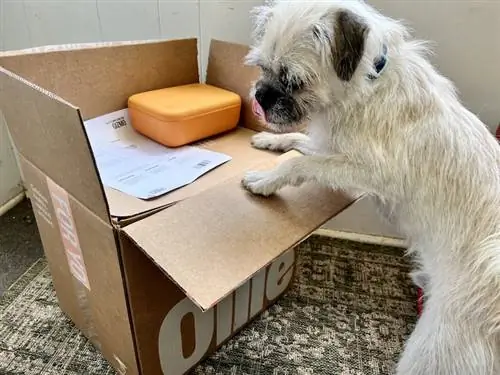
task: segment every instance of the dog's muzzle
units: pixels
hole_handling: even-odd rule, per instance
[[[256,91],[255,98],[260,105],[264,111],[267,111],[276,105],[279,99],[284,97],[286,95],[271,85],[267,84],[262,84]]]
[[[259,83],[256,88],[255,99],[261,108],[262,114],[267,120],[276,124],[281,124],[285,125],[291,123],[295,123],[299,121],[301,117],[300,113],[297,108],[295,100],[288,94],[273,85],[266,83]]]

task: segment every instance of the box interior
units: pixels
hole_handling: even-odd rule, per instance
[[[185,39],[172,41],[117,45],[111,44],[100,47],[56,50],[46,53],[22,53],[5,56],[2,60],[2,66],[26,80],[54,94],[57,100],[74,104],[74,108],[79,108],[81,117],[85,120],[126,108],[128,97],[139,92],[180,85],[199,82],[196,39]],[[115,225],[124,226],[139,219],[147,214],[198,193],[257,163],[273,159],[275,154],[253,149],[249,143],[252,133],[241,128],[262,129],[252,114],[248,96],[250,82],[256,77],[256,70],[242,64],[248,47],[214,40],[211,45],[206,83],[227,89],[240,95],[243,101],[239,128],[227,135],[222,135],[200,142],[198,146],[229,154],[234,159],[203,176],[193,183],[156,199],[145,201],[104,186],[105,198],[111,220]],[[82,131],[83,126],[79,124],[80,129],[67,129],[74,134]],[[83,156],[78,158],[79,165],[84,160]],[[46,129],[55,133],[59,129]],[[75,119],[75,128],[80,119]]]

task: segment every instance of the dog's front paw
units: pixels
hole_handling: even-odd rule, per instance
[[[255,148],[259,149],[277,151],[281,151],[281,146],[279,143],[279,136],[275,134],[267,132],[262,132],[255,135],[251,137],[251,145]]]
[[[270,177],[270,173],[265,171],[254,171],[246,173],[242,180],[243,187],[252,193],[257,195],[268,196],[274,194],[278,189],[276,182]]]

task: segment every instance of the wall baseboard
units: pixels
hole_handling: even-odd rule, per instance
[[[313,233],[322,236],[341,239],[348,240],[370,244],[395,247],[406,248],[408,247],[407,241],[403,239],[387,237],[370,235],[358,233],[341,231],[334,230],[328,229],[318,229]]]
[[[6,213],[11,209],[21,202],[24,198],[25,196],[25,192],[23,191],[13,198],[6,202],[0,206],[0,216],[4,215]]]

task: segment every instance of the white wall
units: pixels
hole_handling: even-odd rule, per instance
[[[247,14],[251,7],[265,1],[229,0],[224,1],[206,0],[35,0],[0,0],[0,50],[9,50],[50,44],[121,40],[190,37],[200,37],[201,51],[200,60],[204,69],[210,38],[216,38],[243,43],[249,43],[250,20]],[[416,30],[418,35],[438,42],[435,62],[443,72],[457,83],[465,103],[494,129],[500,120],[500,9],[500,0],[369,0],[392,16],[407,18]],[[0,205],[18,191],[19,176],[6,136],[0,138]],[[0,134],[5,134],[4,125],[0,124]]]
[[[371,4],[380,9],[386,14],[397,19],[404,19],[414,30],[417,37],[433,41],[435,54],[433,61],[440,71],[454,81],[460,91],[461,97],[465,105],[474,112],[494,131],[500,122],[500,0],[368,0]]]

